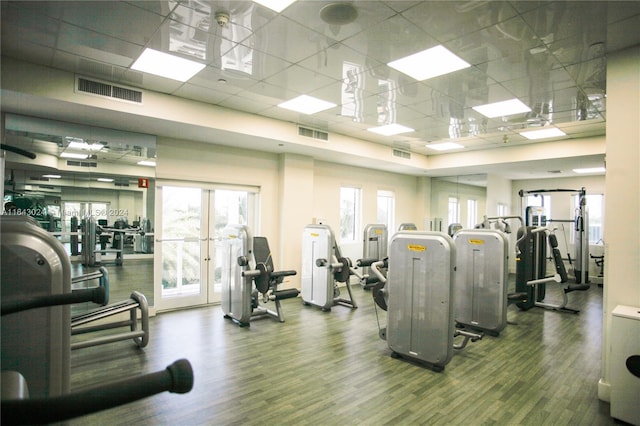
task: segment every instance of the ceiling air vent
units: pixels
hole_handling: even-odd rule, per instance
[[[393,156],[406,159],[410,159],[411,157],[411,153],[409,152],[397,149],[393,149]]]
[[[312,138],[325,141],[328,141],[328,133],[326,132],[321,131],[309,128],[304,128],[306,127],[299,126],[298,129],[298,133],[299,135]]]
[[[86,167],[97,167],[97,163],[95,162],[86,162],[80,161],[68,160],[67,162],[67,166]]]
[[[140,91],[118,86],[103,82],[88,79],[81,77],[76,77],[76,88],[78,92],[86,93],[103,97],[137,103],[142,103],[142,92]]]

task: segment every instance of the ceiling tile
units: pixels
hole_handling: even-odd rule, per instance
[[[389,62],[421,51],[439,44],[438,42],[427,34],[417,26],[409,21],[403,15],[395,15],[374,26],[368,27],[362,32],[342,42],[358,52],[385,64]]]
[[[58,39],[57,48],[66,52],[105,63],[111,63],[115,65],[126,67],[130,66],[142,51],[141,47],[116,38],[109,37],[93,31],[63,23],[60,28],[60,34]]]
[[[463,1],[424,1],[401,13],[407,18],[441,43],[445,43],[494,25],[514,17],[517,13],[508,2],[498,1],[469,2]]]

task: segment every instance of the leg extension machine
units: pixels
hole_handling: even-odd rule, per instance
[[[354,273],[350,259],[342,256],[331,228],[326,225],[309,225],[304,228],[303,234],[302,251],[301,297],[304,304],[318,306],[324,311],[330,311],[333,306],[339,304],[356,309],[357,305],[353,297],[350,282],[350,276]],[[349,295],[348,299],[338,297],[340,293],[337,282],[345,283]]]

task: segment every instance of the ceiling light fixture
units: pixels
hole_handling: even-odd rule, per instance
[[[530,140],[535,140],[549,138],[565,136],[567,135],[561,130],[557,128],[549,128],[545,129],[529,131],[521,132],[520,135]]]
[[[85,142],[81,142],[73,141],[69,143],[68,148],[75,149],[94,151],[99,151],[105,146],[99,143],[94,143],[90,144]]]
[[[446,74],[462,69],[470,67],[471,65],[451,52],[442,45],[439,45],[431,48],[388,63],[388,66],[408,75],[416,80],[420,81]]]
[[[310,115],[337,106],[336,104],[306,95],[302,95],[279,104],[276,106],[286,109]]]
[[[193,61],[152,49],[146,48],[140,56],[131,67],[132,69],[163,77],[184,82],[191,78],[206,66],[198,62]]]
[[[138,165],[154,167],[156,166],[156,162],[152,160],[142,160],[136,163],[138,164]]]
[[[516,98],[512,99],[483,105],[472,107],[477,112],[489,118],[499,117],[517,114],[531,111],[531,108]]]
[[[49,174],[42,175],[43,178],[58,179],[62,178],[61,177],[61,175],[50,174]]]
[[[102,182],[104,182],[109,183],[114,181],[114,179],[108,178],[97,178],[97,181]]]
[[[287,7],[296,0],[254,0],[254,2],[273,10],[278,13],[287,8]]]
[[[437,151],[441,151],[459,149],[464,148],[464,146],[453,142],[446,142],[442,143],[430,144],[425,145],[426,147]]]
[[[331,3],[323,7],[320,11],[320,18],[329,25],[335,25],[340,26],[349,24],[356,20],[358,16],[358,12],[353,4],[345,2],[339,2],[335,3]]]
[[[594,168],[589,168],[573,169],[573,172],[580,174],[595,173],[605,173],[606,171],[605,167],[592,167]]]
[[[386,136],[391,136],[403,133],[406,133],[416,131],[413,129],[396,123],[392,123],[387,125],[369,128],[367,130],[374,133],[380,134]]]
[[[81,159],[86,159],[90,156],[88,154],[76,153],[70,153],[64,152],[60,154],[61,159],[62,158]]]

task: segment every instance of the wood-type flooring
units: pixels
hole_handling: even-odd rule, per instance
[[[356,285],[354,291],[359,309],[336,306],[329,312],[303,305],[300,298],[282,301],[286,322],[280,323],[269,317],[253,320],[249,328],[241,328],[224,318],[220,305],[158,314],[150,320],[151,338],[147,348],[137,349],[132,340],[72,351],[71,391],[78,390],[163,369],[176,359],[187,358],[193,366],[195,381],[192,391],[186,394],[164,393],[130,404],[72,420],[71,425],[459,425],[607,425],[616,423],[609,415],[609,405],[597,399],[597,384],[601,370],[602,288],[592,285],[589,291],[571,293],[569,306],[582,310],[577,315],[534,308],[524,312],[511,305],[508,310],[509,326],[497,337],[488,336],[456,352],[443,372],[434,372],[418,364],[391,357],[386,342],[378,338],[378,322],[386,322],[386,312],[374,309],[371,293]],[[546,301],[560,300],[560,287],[549,286]]]

